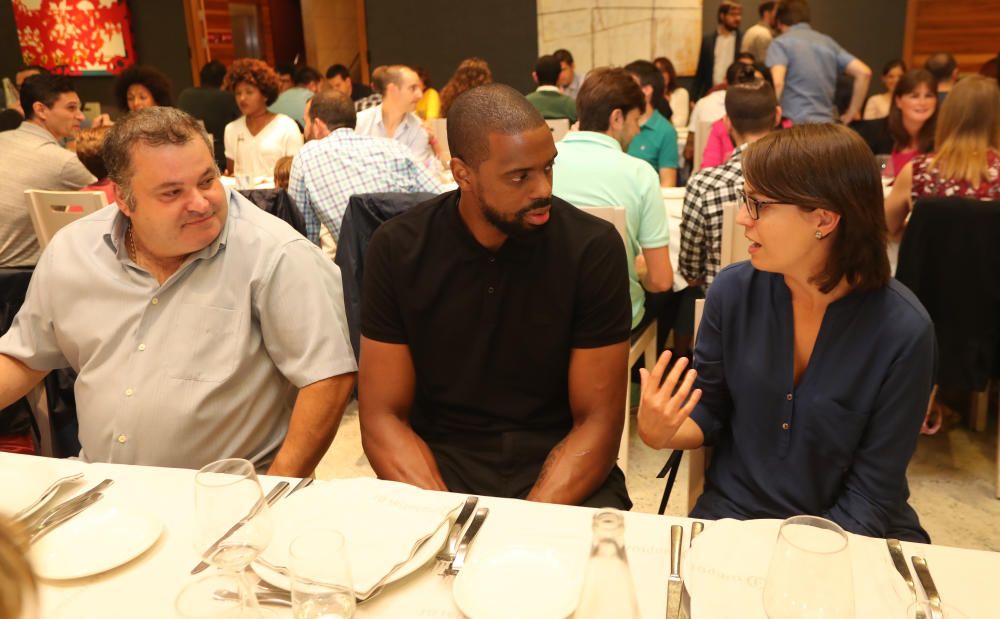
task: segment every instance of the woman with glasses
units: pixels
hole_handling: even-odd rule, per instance
[[[770,134],[749,146],[743,156],[744,194],[736,222],[745,226],[751,259],[723,269],[709,288],[695,349],[693,371],[682,358],[668,374],[669,354],[665,353],[651,373],[643,371],[638,433],[654,448],[695,449],[706,445],[714,448],[704,491],[690,515],[701,518],[783,518],[801,513],[825,517],[855,533],[925,542],[929,540],[907,498],[906,467],[913,453],[931,390],[935,343],[931,319],[912,293],[890,277],[879,172],[865,141],[843,125],[802,125]]]

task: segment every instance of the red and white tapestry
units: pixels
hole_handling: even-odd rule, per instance
[[[88,75],[117,74],[135,62],[128,9],[125,0],[13,0],[14,13],[23,59],[26,64],[36,64],[68,75]]]

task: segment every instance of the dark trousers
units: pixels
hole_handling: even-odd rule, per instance
[[[566,436],[566,431],[527,430],[525,431],[473,434],[469,433],[420,433],[429,446],[436,459],[441,474],[449,490],[458,493],[525,499],[537,480],[543,464],[554,446]],[[589,507],[603,507],[629,510],[632,506],[621,470],[616,465],[604,482],[581,505]]]

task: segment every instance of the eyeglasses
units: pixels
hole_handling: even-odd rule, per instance
[[[759,220],[759,211],[762,206],[780,204],[785,204],[785,202],[779,201],[763,201],[752,198],[744,191],[740,189],[739,194],[740,198],[748,213],[751,219],[755,220]]]

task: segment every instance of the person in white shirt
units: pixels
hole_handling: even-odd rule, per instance
[[[272,69],[262,61],[254,59],[241,59],[234,62],[227,75],[223,87],[234,92],[237,104],[243,116],[225,126],[224,138],[227,172],[235,176],[272,176],[276,162],[284,156],[294,156],[304,143],[301,130],[294,120],[282,114],[276,114],[268,110],[268,105],[274,103],[278,95],[278,78]]]
[[[357,117],[356,134],[390,138],[403,144],[409,148],[415,161],[427,168],[437,169],[436,157],[443,156],[441,144],[415,113],[416,107],[423,95],[420,78],[411,68],[401,65],[394,65],[386,68],[384,74],[385,91],[380,105],[358,112]]]
[[[660,56],[654,60],[654,64],[664,77],[664,88],[673,114],[668,120],[677,128],[683,128],[687,126],[691,109],[690,96],[688,90],[678,84],[676,70],[670,58]]]

